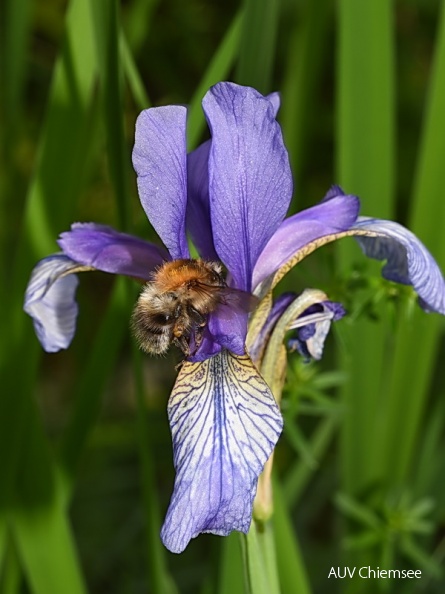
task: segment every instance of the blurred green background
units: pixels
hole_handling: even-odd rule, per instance
[[[9,594],[158,593],[246,594],[240,537],[199,536],[180,557],[164,551],[158,533],[173,486],[172,451],[165,406],[175,377],[176,353],[155,360],[140,355],[131,340],[128,321],[138,288],[102,273],[82,276],[78,294],[80,313],[75,341],[67,352],[43,354],[22,307],[24,290],[34,263],[57,249],[55,238],[74,221],[100,221],[157,241],[139,205],[131,159],[135,119],[142,108],[171,103],[190,104],[189,147],[194,148],[207,134],[199,102],[207,89],[221,79],[252,85],[262,92],[281,91],[280,120],[296,180],[292,212],[318,202],[333,182],[362,197],[362,214],[396,219],[418,234],[445,270],[445,204],[442,181],[445,161],[445,11],[441,0],[250,0],[242,1],[158,0],[3,0],[1,7],[1,133],[0,434],[0,592]],[[443,318],[421,312],[411,291],[380,279],[380,264],[366,261],[352,239],[339,246],[328,246],[297,267],[278,289],[318,287],[346,305],[349,314],[330,335],[322,362],[306,364],[291,354],[283,404],[285,429],[277,450],[273,558],[275,580],[249,592],[273,594],[444,592],[445,541],[445,403]],[[328,580],[330,567],[369,567],[422,570],[421,580]]]

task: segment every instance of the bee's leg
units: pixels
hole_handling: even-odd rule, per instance
[[[203,336],[203,334],[205,326],[198,326],[195,331],[194,339],[195,343],[195,352],[197,351],[202,342]]]
[[[188,310],[188,312],[192,320],[196,323],[199,328],[204,328],[207,323],[207,315],[203,314],[193,307],[189,305]]]
[[[206,327],[208,320],[208,316],[205,314],[203,314],[193,307],[189,305],[188,311],[190,318],[194,321],[193,329],[190,336],[190,354],[194,355],[202,342],[204,329]]]
[[[187,358],[190,354],[190,347],[188,342],[186,336],[182,334],[183,335],[173,337],[172,341],[174,345],[178,347],[184,354]]]

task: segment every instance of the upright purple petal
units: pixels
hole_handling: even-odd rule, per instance
[[[62,349],[66,349],[72,341],[75,331],[78,308],[75,298],[75,294],[78,283],[77,275],[71,274],[79,269],[79,265],[63,254],[54,254],[40,261],[35,267],[33,271],[25,293],[24,309],[33,319],[34,326],[37,336],[45,351],[50,352],[56,352]]]
[[[288,157],[283,141],[280,128],[275,119],[275,109],[273,103],[253,89],[229,83],[221,83],[211,88],[204,98],[203,106],[212,134],[212,141],[209,158],[209,182],[210,206],[214,243],[217,253],[232,275],[236,287],[250,291],[253,268],[261,252],[285,216],[292,195],[292,180]]]
[[[436,262],[426,248],[412,232],[396,222],[376,219],[368,217],[360,217],[353,227],[354,231],[366,231],[376,233],[378,237],[367,237],[357,236],[356,238],[367,256],[380,260],[388,260],[382,271],[384,278],[405,284],[412,285],[419,296],[421,305],[425,310],[437,312],[445,315],[445,282],[442,274]]]
[[[224,351],[201,363],[184,363],[169,401],[168,411],[173,440],[176,475],[174,491],[161,534],[165,546],[172,552],[179,553],[185,549],[190,540],[203,531],[225,536],[235,529],[247,533],[251,522],[252,509],[258,478],[277,441],[282,429],[282,418],[276,402],[267,385],[258,373],[247,355],[239,357]]]
[[[136,123],[135,145],[133,151],[133,164],[138,176],[138,187],[141,203],[151,223],[174,259],[189,258],[189,253],[185,230],[185,221],[187,197],[186,132],[186,108],[182,106],[165,106],[145,110],[139,116]]]
[[[281,100],[280,93],[278,92],[273,92],[269,94],[265,97],[271,102],[273,108],[274,116],[277,117],[279,109],[280,109]]]
[[[256,263],[253,274],[253,288],[257,287],[261,282],[284,265],[299,251],[304,249],[307,244],[319,238],[348,230],[356,221],[360,206],[359,199],[353,195],[335,194],[327,196],[324,200],[315,206],[302,211],[290,217],[283,221],[262,252]]]
[[[202,258],[217,261],[219,258],[215,250],[213,239],[211,223],[209,197],[209,190],[208,163],[211,139],[201,145],[187,156],[187,167],[188,195],[186,220],[188,229],[192,239]]]
[[[72,225],[71,231],[62,233],[58,241],[59,245],[67,256],[78,263],[106,272],[140,278],[148,281],[151,272],[169,258],[168,252],[153,244],[128,234],[121,233],[108,226],[91,223],[77,223]]]

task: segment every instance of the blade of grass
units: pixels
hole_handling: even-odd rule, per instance
[[[241,84],[252,86],[262,93],[267,93],[271,91],[272,70],[274,64],[277,28],[281,5],[279,0],[244,0],[245,9],[236,77],[236,81]]]
[[[247,592],[250,594],[279,594],[279,590],[276,589],[277,585],[269,582],[268,571],[259,542],[259,531],[254,520],[247,535],[242,535],[244,558],[244,562],[247,574]]]
[[[31,10],[31,2],[27,0],[4,0],[3,13],[4,24],[1,45],[1,86],[2,90],[1,101],[2,106],[1,110],[3,117],[2,136],[3,146],[10,146],[21,113],[24,82],[26,70],[27,51]]]
[[[394,68],[392,31],[392,5],[384,0],[368,0],[358,3],[353,0],[341,0],[338,5],[339,17],[338,85],[337,94],[338,109],[337,118],[337,168],[339,180],[347,192],[353,192],[361,197],[366,214],[368,203],[373,215],[389,218],[393,211],[394,177]],[[385,328],[380,324],[358,319],[352,326],[342,325],[348,352],[342,354],[342,365],[350,379],[340,391],[347,410],[342,428],[342,468],[344,487],[349,493],[355,493],[374,479],[375,468],[371,464],[376,436],[374,425],[385,376]],[[339,245],[341,268],[346,271],[358,252],[353,244]]]
[[[137,346],[133,343],[133,359],[137,408],[137,425],[142,478],[143,499],[146,517],[147,551],[148,572],[150,588],[155,594],[176,594],[177,590],[173,581],[168,573],[167,566],[166,553],[159,536],[161,527],[160,516],[160,508],[156,489],[155,468],[146,416],[142,370],[142,355]]]
[[[29,400],[25,412],[25,433],[27,440],[22,445],[20,459],[20,473],[13,492],[13,506],[8,516],[14,541],[28,582],[34,594],[55,594],[62,591],[67,594],[82,594],[86,591],[67,517],[60,495],[56,490],[55,472],[49,449],[38,414],[36,404]]]
[[[426,392],[431,382],[432,374],[437,355],[438,342],[443,328],[443,321],[433,316],[428,316],[418,309],[407,319],[401,319],[398,331],[394,362],[390,383],[391,390],[394,394],[386,419],[385,439],[383,446],[398,453],[391,468],[387,459],[386,473],[397,483],[406,480],[415,447],[416,440],[422,421],[426,403]],[[445,267],[445,236],[437,222],[445,220],[445,205],[442,198],[443,176],[443,163],[441,157],[445,151],[445,116],[443,108],[445,97],[445,6],[441,5],[440,16],[436,48],[416,173],[410,221],[410,228],[425,241],[444,271]],[[403,424],[398,423],[403,410]],[[396,434],[392,429],[397,424],[399,429]],[[415,347],[421,345],[420,349]]]
[[[3,566],[0,563],[0,591],[4,594],[18,594],[20,591],[22,574],[17,556],[16,550],[11,541],[9,541],[7,550]]]
[[[213,85],[220,81],[225,79],[234,62],[239,45],[243,17],[243,13],[239,11],[232,22],[225,35],[217,51],[208,66],[200,82],[197,87],[190,104],[188,115],[188,149],[191,150],[196,147],[205,127],[205,120],[201,105],[201,101],[206,91]]]
[[[119,223],[124,230],[128,230],[129,223],[126,184],[127,163],[129,159],[124,138],[123,119],[124,115],[122,93],[122,75],[119,56],[118,3],[114,0],[95,0],[91,5],[94,28],[94,38],[96,47],[98,68],[100,75],[102,100],[107,143],[108,167],[117,205]]]
[[[125,76],[129,86],[130,90],[138,108],[142,110],[151,107],[151,102],[148,96],[136,65],[130,48],[129,47],[123,31],[121,29],[120,34],[120,59],[123,65]]]
[[[244,579],[244,569],[242,561],[242,552],[240,544],[240,536],[233,531],[229,536],[225,537],[222,543],[222,550],[218,584],[219,582],[218,594],[246,594]]]
[[[395,138],[394,111],[394,66],[392,30],[392,6],[385,0],[365,0],[359,3],[352,0],[339,0],[339,30],[337,107],[338,111],[337,143],[337,170],[346,190],[361,196],[364,211],[372,209],[373,216],[387,218],[393,214]]]
[[[311,590],[305,566],[296,537],[293,525],[292,525],[286,505],[285,500],[278,481],[274,481],[273,485],[274,493],[274,527],[276,554],[281,591],[284,593],[291,592],[295,594],[310,594]]]
[[[124,136],[123,121],[122,77],[118,51],[118,42],[120,35],[118,20],[117,3],[106,0],[99,0],[93,3],[93,16],[95,23],[95,37],[101,74],[102,90],[108,145],[108,157],[111,182],[118,208],[119,225],[126,231],[129,227],[129,203],[126,190],[126,181],[129,158]],[[141,355],[134,344],[133,351],[133,360],[136,391],[138,437],[142,476],[144,509],[146,522],[148,575],[150,589],[156,594],[174,594],[177,589],[168,574],[165,550],[159,538],[160,526],[160,517],[159,506],[156,494],[154,462],[152,458],[146,419],[141,361]],[[126,286],[126,300],[129,311],[135,301],[135,294]],[[129,316],[122,318],[128,320]],[[86,424],[80,426],[85,428]]]
[[[9,452],[2,461],[0,506],[9,509],[10,523],[29,582],[36,592],[50,594],[67,590],[65,579],[70,580],[69,590],[80,594],[84,589],[65,513],[56,503],[54,470],[32,396],[40,350],[21,309],[24,286],[35,260],[53,247],[51,239],[62,226],[62,222],[70,220],[75,198],[82,184],[85,165],[89,155],[88,141],[95,63],[91,56],[91,24],[86,0],[78,0],[71,3],[67,18],[66,34],[60,55],[56,63],[45,122],[43,126],[37,166],[28,194],[23,220],[23,228],[19,238],[13,277],[10,281],[10,301],[3,310],[5,319],[3,336],[9,337],[5,361],[5,376],[2,380],[3,397],[0,401],[0,443],[4,452]]]
[[[29,191],[15,267],[15,278],[11,279],[10,290],[10,303],[3,309],[4,319],[2,325],[10,339],[2,341],[5,346],[5,367],[6,379],[2,384],[5,390],[0,406],[3,410],[0,419],[0,444],[4,451],[15,453],[19,451],[19,443],[22,435],[23,417],[21,408],[29,397],[33,385],[39,350],[35,337],[31,337],[30,325],[22,310],[24,286],[36,259],[54,249],[51,238],[57,236],[50,229],[63,227],[50,222],[50,211],[54,221],[61,221],[70,216],[73,202],[79,188],[80,171],[84,169],[83,159],[89,154],[85,149],[86,128],[89,123],[89,105],[93,82],[94,64],[93,60],[86,60],[85,52],[88,47],[88,25],[86,0],[79,0],[73,3],[67,18],[67,37],[61,56],[56,65],[46,122],[43,129],[39,163]],[[2,466],[2,492],[6,491],[11,483],[16,461],[12,455],[4,460]],[[23,383],[23,400],[15,396]],[[22,361],[26,361],[26,374],[22,374]],[[65,200],[59,200],[63,190]],[[67,144],[65,138],[71,138],[71,142]],[[60,151],[61,146],[65,147],[65,151]]]
[[[7,545],[7,522],[5,514],[0,512],[0,577],[2,576],[4,569],[4,565],[6,557]]]
[[[55,505],[40,510],[31,514],[16,512],[11,523],[19,554],[25,570],[29,585],[35,594],[57,594],[61,592],[65,594],[83,594],[87,592],[80,569],[73,540],[68,522],[62,511]]]
[[[149,34],[149,28],[153,20],[153,14],[159,4],[159,0],[134,0],[130,10],[128,9],[125,29],[127,33],[127,38],[131,49],[134,53],[138,53]]]
[[[315,93],[317,85],[320,81],[321,69],[326,52],[328,38],[327,31],[330,16],[332,12],[332,0],[320,0],[316,2],[306,2],[304,12],[299,19],[295,19],[294,31],[290,37],[287,66],[282,89],[283,98],[280,118],[285,134],[286,145],[289,152],[294,178],[299,185],[302,170],[307,157],[308,131],[311,127],[311,120],[318,116],[316,111],[313,107],[315,99]]]

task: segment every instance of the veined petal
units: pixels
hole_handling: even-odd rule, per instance
[[[214,247],[211,224],[209,198],[209,191],[208,162],[211,140],[209,140],[187,155],[187,174],[188,190],[187,213],[187,229],[190,231],[191,237],[202,258],[215,261],[219,260]]]
[[[89,269],[81,266],[63,254],[54,254],[40,261],[35,267],[33,271],[25,293],[24,309],[33,319],[34,327],[39,340],[46,352],[56,352],[69,346],[74,335],[78,310],[77,304],[75,300],[75,294],[78,283],[77,277],[73,273]]]
[[[186,132],[186,108],[182,106],[166,106],[144,110],[139,116],[136,123],[135,143],[133,151],[133,164],[138,177],[138,187],[141,203],[151,223],[174,259],[190,258],[185,231],[185,221],[187,197]]]
[[[182,367],[169,402],[168,411],[173,440],[176,475],[174,491],[161,534],[165,546],[171,551],[177,553],[182,552],[190,540],[202,532],[209,532],[220,535],[227,535],[233,530],[247,532],[251,523],[252,507],[258,478],[277,441],[282,429],[282,417],[271,392],[247,355],[237,357],[225,350],[201,363],[186,362]]]
[[[188,190],[187,213],[187,228],[191,235],[192,239],[200,254],[204,258],[210,260],[218,260],[219,258],[214,248],[211,224],[209,196],[209,182],[208,165],[211,140],[207,140],[196,149],[187,155],[187,178]],[[266,96],[272,106],[275,118],[280,108],[280,95],[277,91]]]
[[[254,269],[253,276],[253,288],[257,287],[261,282],[282,267],[300,251],[304,251],[310,243],[322,237],[340,233],[349,229],[355,222],[359,212],[360,204],[357,197],[350,195],[344,195],[339,188],[333,187],[322,202],[312,207],[302,211],[290,217],[283,221],[260,255]]]
[[[365,217],[359,217],[357,222],[352,229],[357,232],[371,232],[378,237],[357,236],[356,238],[367,256],[380,260],[388,260],[382,270],[383,276],[390,280],[405,284],[412,285],[419,296],[420,305],[426,310],[440,313],[445,315],[445,282],[442,274],[435,260],[417,237],[410,231],[396,222]]]
[[[108,226],[91,223],[76,223],[71,226],[71,231],[62,233],[58,241],[59,245],[67,256],[76,262],[106,272],[140,278],[144,280],[148,280],[152,271],[170,257],[166,251],[151,243],[128,234],[121,233]]]
[[[203,106],[212,134],[212,140],[209,158],[209,181],[210,209],[215,249],[233,277],[235,286],[246,291],[251,291],[252,271],[261,252],[282,221],[288,208],[292,192],[292,180],[288,157],[283,141],[280,128],[275,119],[275,106],[270,100],[251,88],[228,83],[218,83],[203,98]]]

